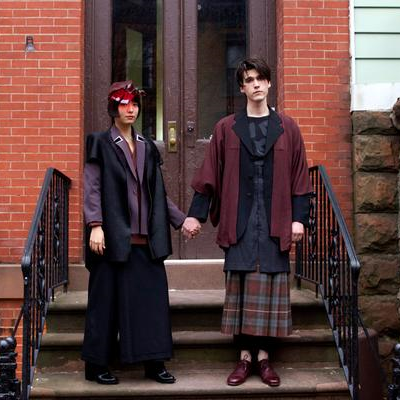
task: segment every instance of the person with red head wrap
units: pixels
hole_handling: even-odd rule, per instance
[[[87,226],[86,251],[86,266],[90,272],[86,321],[82,357],[85,362],[85,379],[104,384],[118,384],[118,379],[110,372],[108,365],[117,352],[122,363],[129,364],[144,362],[146,377],[161,383],[174,383],[176,378],[165,369],[164,361],[172,358],[172,341],[169,311],[168,287],[163,260],[172,253],[170,224],[177,230],[183,223],[186,217],[166,195],[161,169],[162,159],[153,141],[142,136],[133,126],[141,110],[141,101],[144,91],[135,87],[132,81],[112,83],[108,96],[108,112],[113,121],[112,126],[104,132],[89,134],[86,139],[86,160],[84,174],[84,213]]]

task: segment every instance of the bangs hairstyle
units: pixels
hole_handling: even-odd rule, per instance
[[[119,108],[120,103],[116,101],[112,100],[111,100],[109,101],[108,102],[107,111],[110,117],[115,118],[119,117],[118,106]],[[135,96],[131,101],[137,104],[138,104],[138,116],[136,117],[139,117],[141,110],[141,100],[140,96]]]
[[[238,65],[236,72],[236,79],[239,86],[242,87],[244,78],[244,72],[248,71],[253,69],[257,71],[261,79],[266,79],[269,83],[271,80],[271,70],[267,63],[262,59],[255,58],[251,58],[241,61]]]

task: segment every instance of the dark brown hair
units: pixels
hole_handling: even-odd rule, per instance
[[[241,61],[238,65],[236,71],[236,79],[239,86],[242,87],[244,78],[244,72],[254,69],[259,73],[261,79],[266,79],[269,83],[271,80],[271,70],[265,60],[260,58],[249,58]]]

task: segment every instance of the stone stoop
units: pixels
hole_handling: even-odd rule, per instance
[[[294,333],[286,338],[277,339],[270,356],[281,376],[282,384],[277,388],[271,388],[262,383],[257,375],[253,376],[244,384],[238,387],[231,387],[226,384],[226,378],[236,363],[237,355],[232,344],[232,338],[219,332],[224,296],[224,291],[220,289],[208,290],[182,290],[170,289],[170,299],[174,346],[174,359],[167,363],[168,368],[178,378],[174,385],[162,385],[144,378],[142,365],[122,366],[117,363],[111,367],[120,379],[120,385],[106,386],[84,380],[84,363],[80,360],[87,292],[81,291],[57,294],[55,301],[49,308],[47,320],[47,332],[43,337],[31,397],[37,399],[146,399],[181,400],[210,399],[314,399],[339,400],[350,399],[346,382],[339,364],[331,333],[328,327],[323,306],[312,291],[292,289],[291,295]]]

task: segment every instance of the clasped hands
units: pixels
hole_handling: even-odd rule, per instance
[[[181,229],[182,234],[184,235],[186,239],[192,239],[200,233],[201,229],[201,225],[199,221],[196,218],[192,217],[187,217],[184,222]]]

